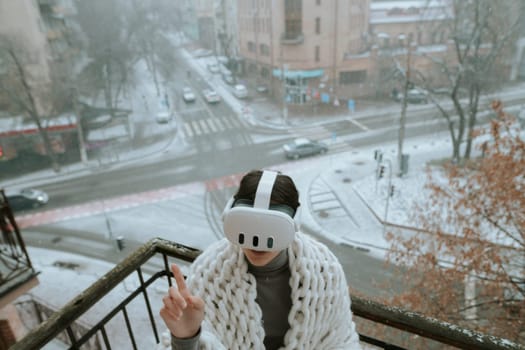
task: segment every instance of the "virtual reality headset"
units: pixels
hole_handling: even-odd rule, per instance
[[[229,241],[243,248],[251,249],[259,251],[280,251],[287,248],[293,241],[295,233],[299,230],[296,218],[298,212],[287,205],[282,204],[270,205],[271,194],[276,178],[278,174],[273,171],[263,171],[257,189],[254,201],[239,199],[235,201],[233,197],[228,201],[223,213],[223,225],[225,234]]]

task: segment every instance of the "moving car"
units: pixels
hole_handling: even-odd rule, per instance
[[[292,159],[298,159],[301,157],[319,154],[325,154],[328,150],[328,146],[324,143],[306,138],[298,138],[283,146],[284,152],[287,158]]]
[[[243,99],[241,98],[245,98],[248,96],[248,92],[246,87],[245,86],[241,84],[238,84],[234,86],[233,90],[233,94],[238,98]]]
[[[168,111],[165,111],[157,113],[156,118],[156,122],[160,124],[164,124],[169,122],[172,118],[172,114]]]
[[[33,189],[29,189],[13,190],[6,190],[5,192],[7,200],[10,206],[13,211],[20,211],[24,210],[37,208],[47,204],[49,199],[47,193],[37,189]]]
[[[196,97],[193,91],[190,87],[184,87],[183,90],[183,100],[186,102],[194,102],[196,98]]]
[[[203,88],[202,93],[205,99],[208,103],[212,104],[220,102],[221,98],[220,97],[215,90],[209,89],[204,89]]]

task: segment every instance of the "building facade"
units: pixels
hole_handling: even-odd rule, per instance
[[[429,2],[425,0],[374,2],[370,0],[286,0],[282,1],[268,0],[255,0],[247,1],[237,0],[240,55],[246,60],[247,71],[265,80],[284,97],[287,103],[304,104],[316,99],[332,100],[359,98],[386,94],[396,84],[381,82],[386,70],[392,71],[396,60],[405,64],[408,53],[412,52],[412,64],[425,70],[425,64],[414,51],[432,49],[433,55],[446,55],[448,51],[446,23],[453,16],[446,1],[436,0]]]

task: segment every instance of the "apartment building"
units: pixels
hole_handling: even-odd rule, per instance
[[[446,23],[452,15],[446,2],[441,0],[428,1],[424,0],[374,2],[370,0],[289,0],[280,1],[261,0],[237,1],[240,55],[246,60],[247,70],[267,80],[274,89],[281,90],[288,103],[303,104],[324,94],[333,99],[340,97],[349,99],[387,93],[394,84],[378,84],[387,69],[392,69],[392,55],[398,56],[400,61],[405,61],[408,51],[432,47],[433,54],[444,55],[448,53]],[[426,69],[423,60],[413,63],[420,69]],[[419,60],[415,54],[413,61]]]
[[[22,0],[16,1],[0,0],[0,45],[7,45],[11,46],[25,69],[28,82],[36,99],[36,104],[40,114],[44,115],[51,109],[45,96],[51,82],[52,68],[56,68],[71,59],[71,55],[79,52],[72,49],[71,29],[75,22],[67,20],[76,12],[72,0]],[[7,74],[10,68],[9,64],[0,64],[0,74]]]
[[[28,73],[29,84],[37,91],[45,87],[50,82],[50,69],[49,64],[50,52],[45,29],[40,16],[40,12],[37,3],[31,0],[22,0],[18,1],[4,0],[0,0],[0,45],[6,45],[13,48],[14,51],[23,64]],[[0,74],[7,74],[10,69],[6,63],[0,62]],[[42,100],[37,101],[38,106],[41,110],[45,109]]]

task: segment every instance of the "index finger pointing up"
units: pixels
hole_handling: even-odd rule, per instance
[[[177,265],[178,264],[172,263],[171,268],[172,272],[176,281],[177,287],[179,291],[182,295],[185,298],[190,296],[188,291],[187,288],[184,277],[180,269]]]

